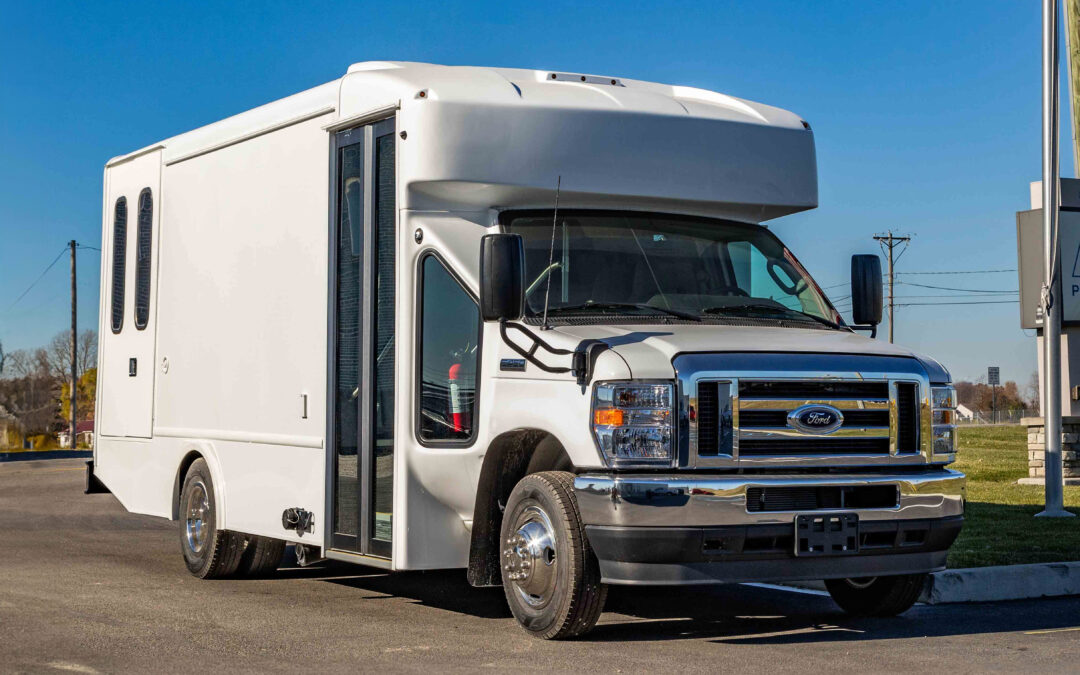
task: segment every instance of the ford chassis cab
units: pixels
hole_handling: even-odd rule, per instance
[[[956,398],[948,371],[934,360],[873,338],[881,315],[881,271],[877,256],[852,257],[851,323],[765,223],[818,205],[814,139],[809,124],[790,112],[706,90],[579,73],[371,62],[354,65],[337,80],[110,160],[105,169],[96,448],[87,469],[88,490],[108,490],[130,511],[177,520],[184,565],[198,577],[264,574],[276,569],[289,545],[301,566],[329,558],[394,570],[463,568],[473,586],[503,586],[512,613],[529,633],[546,639],[581,635],[598,621],[609,585],[674,585],[819,579],[842,608],[856,614],[896,615],[915,603],[927,573],[941,569],[964,516],[964,476],[954,470]]]

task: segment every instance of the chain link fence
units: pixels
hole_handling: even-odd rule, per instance
[[[1013,409],[1011,410],[985,411],[973,411],[970,417],[958,414],[958,425],[1015,425],[1020,424],[1021,419],[1029,417],[1040,417],[1038,409]]]

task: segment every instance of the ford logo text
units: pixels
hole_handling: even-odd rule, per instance
[[[789,412],[787,419],[788,426],[803,433],[814,434],[827,434],[835,431],[843,425],[843,415],[840,410],[828,405],[806,405]]]

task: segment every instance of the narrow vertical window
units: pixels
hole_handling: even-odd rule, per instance
[[[373,194],[374,254],[373,327],[372,331],[373,353],[373,443],[374,447],[373,488],[374,493],[372,535],[373,540],[391,541],[392,536],[394,427],[395,317],[395,136],[392,132],[375,138],[373,155],[375,180]]]
[[[421,285],[419,383],[419,438],[426,443],[467,442],[473,437],[475,422],[480,319],[478,305],[434,255],[428,255],[421,263]]]
[[[145,329],[148,323],[150,294],[151,258],[153,203],[151,190],[145,187],[140,194],[138,208],[138,217],[135,304],[135,327],[140,330]]]
[[[111,291],[111,328],[114,333],[119,333],[123,326],[125,291],[127,224],[127,206],[125,197],[119,197],[115,203],[114,212],[114,221],[112,237],[112,268]]]

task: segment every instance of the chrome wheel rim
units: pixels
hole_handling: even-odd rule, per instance
[[[187,503],[185,527],[186,541],[190,550],[197,554],[201,553],[206,545],[209,528],[210,507],[207,488],[201,480],[196,480],[191,486]]]
[[[863,577],[861,578],[847,578],[845,581],[852,587],[858,589],[864,589],[868,588],[876,581],[877,577]]]
[[[503,561],[505,576],[520,599],[533,609],[541,609],[549,603],[554,594],[558,569],[558,561],[555,530],[548,515],[538,506],[530,505],[519,514],[514,525],[514,530],[504,542]]]

